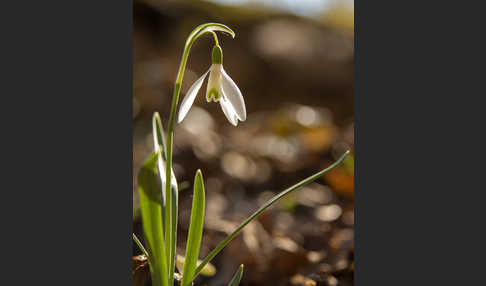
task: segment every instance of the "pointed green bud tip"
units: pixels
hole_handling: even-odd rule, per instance
[[[212,53],[212,63],[215,64],[222,64],[223,56],[222,50],[220,46],[219,45],[215,45],[213,48]]]
[[[203,177],[202,173],[200,169],[199,169],[196,171],[195,180],[200,180],[201,182],[203,181]],[[203,186],[204,188],[204,185]]]

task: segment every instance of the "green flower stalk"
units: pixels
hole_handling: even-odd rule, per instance
[[[167,143],[166,148],[166,166],[165,170],[166,174],[165,187],[165,203],[166,203],[164,220],[165,232],[165,243],[167,251],[169,285],[173,285],[174,281],[174,277],[176,253],[177,214],[177,190],[173,196],[171,186],[174,183],[171,181],[173,144],[173,134],[175,115],[179,99],[180,91],[190,49],[197,38],[207,33],[211,33],[213,36],[218,46],[218,40],[215,32],[220,31],[228,33],[234,38],[235,34],[230,28],[225,25],[216,23],[207,23],[196,27],[187,38],[175,84],[169,119]]]

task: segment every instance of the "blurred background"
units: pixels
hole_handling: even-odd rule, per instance
[[[206,22],[225,23],[237,33],[235,39],[221,33],[217,34],[224,53],[224,68],[240,88],[245,99],[248,119],[234,127],[227,121],[218,104],[208,104],[205,99],[205,82],[185,120],[175,126],[174,170],[180,186],[178,253],[184,253],[192,199],[192,183],[196,169],[202,169],[206,186],[206,214],[201,259],[242,221],[272,196],[327,166],[344,152],[354,146],[353,106],[354,42],[354,2],[347,0],[227,0],[192,1],[134,0],[133,24],[134,50],[133,117],[134,209],[138,206],[136,175],[142,162],[152,151],[151,119],[153,112],[158,111],[166,128],[174,83],[186,38],[195,27]],[[242,285],[353,285],[354,222],[353,185],[353,159],[349,158],[338,168],[328,173],[321,179],[295,192],[267,211],[256,221],[252,223],[212,261],[218,272],[212,277],[197,277],[196,285],[222,286],[227,284],[240,264],[246,264]],[[192,47],[182,85],[181,101],[191,84],[209,68],[213,39],[208,35],[200,38]],[[148,285],[148,268],[137,262],[134,269],[135,285]],[[142,238],[140,217],[134,212],[134,232]],[[140,254],[134,244],[134,255]]]

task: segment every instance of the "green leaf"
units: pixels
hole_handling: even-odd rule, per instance
[[[138,190],[140,198],[140,205],[144,234],[150,259],[149,262],[153,264],[151,270],[153,285],[168,286],[167,273],[167,260],[162,227],[161,193],[159,187],[159,177],[157,173],[157,159],[160,154],[154,151],[144,163],[138,175]]]
[[[330,166],[311,176],[305,179],[285,190],[280,193],[272,198],[256,211],[248,218],[243,222],[229,235],[221,242],[217,245],[215,249],[212,251],[204,258],[202,262],[196,269],[193,279],[199,274],[203,267],[215,257],[233,238],[241,232],[246,225],[247,225],[269,207],[282,198],[286,195],[299,188],[305,185],[314,181],[319,178],[325,173],[329,171],[334,168],[342,162],[351,151],[346,151],[341,157]]]
[[[178,213],[178,185],[172,167],[171,170],[171,180],[170,178],[171,185],[169,193],[162,192],[163,194],[162,206],[163,226],[166,244],[167,261],[167,265],[169,265],[169,283],[173,283],[173,275],[175,267],[176,246]],[[166,182],[167,178],[166,169],[166,161],[167,157],[166,152],[166,142],[164,132],[159,113],[155,112],[153,116],[152,124],[153,130],[154,150],[159,153],[158,160],[158,166],[161,184],[163,190],[166,190]]]
[[[148,258],[149,256],[148,252],[146,250],[143,245],[135,234],[133,233],[132,235],[133,239],[137,245],[144,255]]]
[[[205,194],[203,180],[201,171],[197,170],[194,183],[194,190],[189,229],[186,250],[185,263],[184,263],[182,280],[181,285],[184,286],[188,286],[191,282],[193,278],[199,253],[201,242],[204,222],[205,202]]]
[[[244,265],[242,263],[239,268],[228,285],[229,286],[238,286],[242,278]]]
[[[149,264],[150,272],[153,273],[153,267],[154,263],[152,259],[149,255],[146,249],[145,249],[140,241],[137,236],[133,233],[132,234],[133,240],[135,241],[139,248],[147,258],[149,262]],[[201,273],[202,275],[202,272]]]

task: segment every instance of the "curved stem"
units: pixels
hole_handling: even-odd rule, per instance
[[[168,254],[169,264],[168,262],[169,270],[169,285],[173,285],[174,277],[175,263],[176,251],[175,253],[176,243],[175,234],[177,231],[177,224],[173,224],[176,218],[173,216],[177,216],[177,210],[172,210],[174,197],[172,196],[171,187],[172,154],[173,148],[173,129],[178,102],[179,100],[181,85],[185,70],[190,49],[197,38],[206,33],[212,33],[217,44],[217,37],[214,31],[223,31],[228,33],[234,37],[235,35],[233,31],[228,27],[222,24],[214,23],[208,23],[196,27],[187,38],[175,83],[174,92],[172,100],[168,126],[168,133],[166,151],[167,160],[166,161],[166,184],[165,188],[166,196],[166,220],[167,218],[166,225],[170,225],[170,230],[165,233],[165,240],[171,251]]]
[[[219,43],[217,35],[215,32],[211,31],[211,33],[213,36],[215,43],[215,45],[219,45]]]

